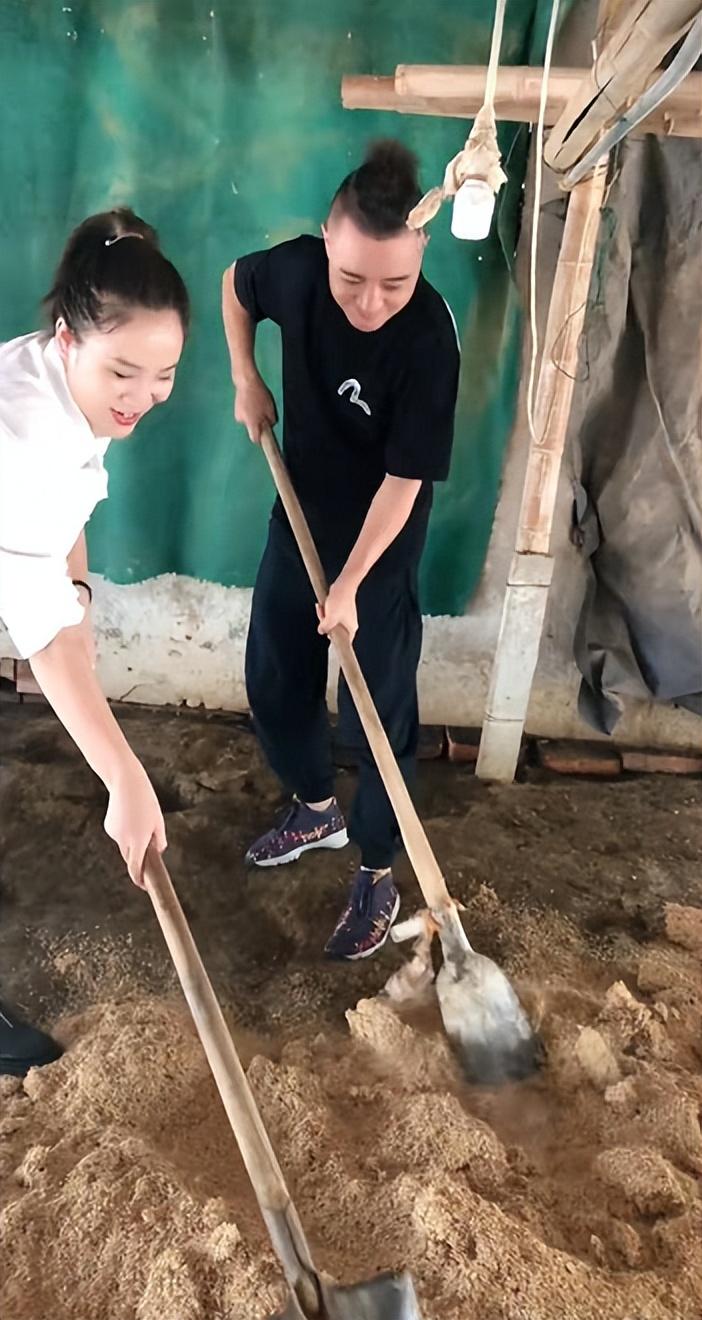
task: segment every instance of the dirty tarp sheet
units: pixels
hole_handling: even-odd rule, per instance
[[[614,731],[626,697],[657,699],[702,714],[702,143],[649,138],[622,146],[603,218],[600,253],[594,276],[582,361],[585,384],[578,390],[572,430],[575,472],[574,535],[587,561],[587,588],[575,639],[575,657],[583,676],[579,709],[586,720],[604,733]]]

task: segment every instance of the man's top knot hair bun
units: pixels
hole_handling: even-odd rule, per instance
[[[332,212],[346,214],[364,234],[377,238],[389,237],[404,229],[409,214],[422,195],[419,183],[417,158],[408,148],[395,139],[381,139],[370,144],[363,163],[344,180],[337,192],[332,205]]]

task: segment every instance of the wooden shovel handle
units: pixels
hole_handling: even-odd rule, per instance
[[[432,910],[439,911],[452,904],[445,881],[418,816],[376,709],[346,629],[338,625],[330,634],[346,681],[382,780],[394,810],[405,848],[427,905]],[[261,436],[261,446],[270,467],[275,485],[282,502],[318,602],[322,605],[327,598],[328,589],[324,571],[304,514],[294,490],[276,439],[270,427],[264,427]]]
[[[298,1298],[308,1297],[310,1306],[317,1293],[314,1268],[304,1234],[276,1157],[220,1007],[163,860],[152,846],[145,858],[144,880],[223,1104],[270,1235],[290,1285]]]

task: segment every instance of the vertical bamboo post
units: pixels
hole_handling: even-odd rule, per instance
[[[515,775],[539,651],[553,570],[550,546],[560,473],[572,401],[579,343],[582,332],[598,234],[606,180],[606,167],[601,167],[572,190],[551,297],[535,403],[535,437],[530,444],[514,554],[508,574],[501,621],[484,718],[476,774],[487,781],[510,783]],[[604,0],[600,7],[600,22],[605,21],[613,0]]]
[[[549,551],[560,472],[578,367],[578,348],[584,324],[605,188],[606,169],[602,167],[573,189],[570,199],[550,304],[534,412],[535,439],[530,443],[516,542],[516,554],[547,555]]]

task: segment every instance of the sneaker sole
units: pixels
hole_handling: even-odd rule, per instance
[[[302,854],[312,850],[319,849],[339,850],[347,846],[349,841],[347,829],[344,829],[324,839],[305,844],[298,847],[290,852],[274,858],[257,860],[253,858],[247,858],[248,864],[261,868],[269,868],[294,862],[298,860]]]
[[[385,944],[390,934],[391,929],[398,915],[401,903],[398,895],[394,905],[392,914],[385,933],[382,939],[370,949],[354,954],[339,956],[337,961],[355,961],[368,958],[376,954]]]

